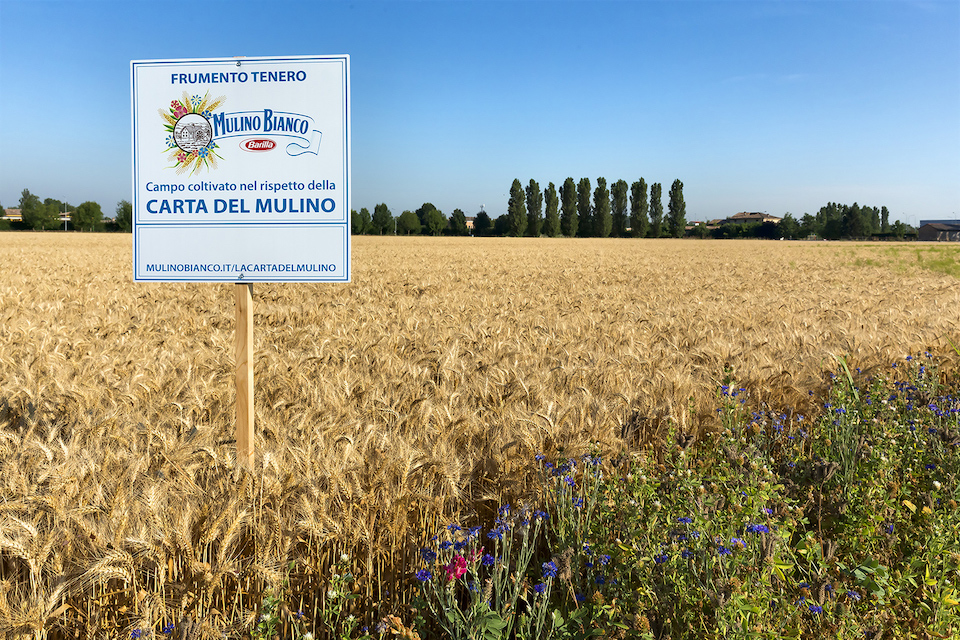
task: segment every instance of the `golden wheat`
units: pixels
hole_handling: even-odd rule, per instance
[[[295,600],[285,606],[317,614],[333,564],[349,553],[359,614],[381,617],[405,598],[416,541],[462,511],[490,514],[502,500],[533,495],[530,459],[537,453],[576,455],[597,447],[615,451],[663,438],[670,428],[693,437],[716,424],[716,387],[727,379],[750,390],[752,402],[809,413],[840,356],[867,372],[927,348],[957,367],[960,281],[890,255],[888,247],[864,244],[708,241],[354,238],[353,284],[259,284],[255,286],[257,468],[252,475],[237,467],[233,428],[233,285],[132,283],[130,236],[7,233],[0,236],[0,622],[0,633],[46,638],[79,630],[89,637],[118,636],[173,620],[195,628],[198,637],[236,631],[255,618],[267,588],[286,588]]]

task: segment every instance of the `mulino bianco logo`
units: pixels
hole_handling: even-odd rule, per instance
[[[173,100],[167,110],[159,109],[165,128],[168,133],[165,141],[168,160],[174,163],[171,168],[175,168],[178,175],[188,171],[191,175],[202,168],[217,169],[217,160],[223,160],[217,152],[218,146],[214,139],[212,121],[214,111],[226,101],[224,96],[212,100],[208,94],[202,96],[185,92],[180,100]]]

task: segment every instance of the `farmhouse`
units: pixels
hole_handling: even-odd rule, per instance
[[[947,241],[960,242],[960,222],[956,223],[944,222],[930,222],[922,225],[919,229],[919,241]]]
[[[21,221],[22,219],[21,210],[17,208],[12,208],[8,209],[4,209],[4,219],[12,221]]]
[[[764,213],[758,212],[740,212],[719,222],[721,224],[738,224],[757,223],[772,222],[777,223],[781,221],[781,218]]]

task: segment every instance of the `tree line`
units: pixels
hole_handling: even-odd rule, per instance
[[[682,182],[677,178],[671,186],[666,214],[663,208],[661,183],[653,183],[649,188],[643,177],[630,185],[622,178],[609,186],[605,177],[598,178],[594,189],[589,178],[581,178],[577,183],[569,176],[558,189],[552,181],[544,189],[532,178],[525,187],[518,178],[511,184],[507,212],[493,219],[485,210],[478,212],[473,221],[472,235],[527,237],[680,237],[685,234],[686,216]],[[377,204],[372,215],[367,208],[351,212],[351,226],[353,234],[442,235],[471,235],[464,211],[456,208],[449,219],[431,203],[427,202],[415,211],[405,211],[395,218],[385,203]]]
[[[23,189],[18,205],[21,217],[20,221],[5,219],[5,209],[0,205],[0,229],[31,230],[39,231],[60,229],[64,226],[59,217],[63,214],[70,213],[70,222],[75,230],[86,231],[119,231],[130,232],[132,225],[132,204],[124,199],[117,203],[113,221],[104,220],[101,206],[93,201],[87,201],[77,206],[52,198],[42,200],[28,189]]]
[[[856,203],[849,205],[830,202],[813,215],[805,213],[799,221],[788,212],[779,223],[780,237],[793,238],[819,237],[827,239],[880,237],[884,236],[902,238],[913,229],[899,220],[891,223],[889,217],[889,211],[886,206],[878,207],[861,206]]]

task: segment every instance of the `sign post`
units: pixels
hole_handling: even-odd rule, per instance
[[[350,110],[349,55],[131,61],[133,184],[133,269],[136,282],[235,282],[236,317],[237,463],[252,467],[255,457],[254,439],[252,282],[350,282]]]
[[[255,457],[254,436],[254,395],[253,334],[252,283],[243,284],[237,283],[235,287],[236,313],[235,355],[236,378],[236,437],[238,462],[251,470],[254,466]]]

